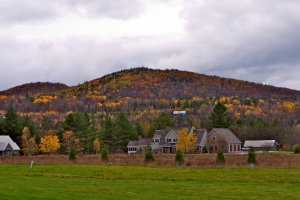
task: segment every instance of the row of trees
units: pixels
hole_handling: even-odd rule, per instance
[[[13,108],[9,108],[6,113],[3,119],[0,119],[0,135],[8,135],[21,147],[25,155],[32,155],[39,152],[44,153],[50,153],[55,152],[68,154],[72,151],[76,153],[99,153],[104,148],[112,152],[122,152],[126,151],[129,140],[135,140],[139,137],[152,136],[156,129],[162,129],[173,124],[171,117],[165,113],[161,113],[158,117],[147,124],[141,121],[135,124],[130,122],[125,113],[120,112],[116,115],[105,115],[102,119],[98,120],[93,118],[92,115],[85,113],[69,113],[61,124],[57,125],[53,124],[51,120],[43,120],[42,126],[36,126],[36,124],[27,117],[20,117]]]

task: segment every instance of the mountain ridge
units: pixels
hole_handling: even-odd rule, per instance
[[[84,93],[94,93],[104,95],[113,98],[123,97],[142,98],[168,98],[202,96],[240,96],[244,97],[248,96],[268,98],[269,97],[290,97],[294,98],[300,96],[300,91],[295,90],[282,87],[279,87],[235,79],[229,78],[225,78],[217,76],[213,76],[186,71],[182,71],[175,69],[168,69],[164,70],[144,68],[133,68],[115,72],[79,85],[68,88],[66,90],[75,94]]]
[[[27,94],[32,95],[39,94],[55,94],[60,93],[61,95],[70,93],[74,95],[81,95],[88,94],[106,96],[111,99],[123,97],[140,98],[166,98],[166,99],[182,97],[183,98],[188,98],[196,96],[231,96],[252,97],[269,98],[273,97],[294,98],[300,97],[300,91],[283,87],[279,87],[230,78],[226,78],[214,75],[208,75],[187,71],[182,71],[175,69],[168,69],[164,70],[158,69],[151,69],[142,67],[117,71],[78,85],[70,87],[62,83],[40,82],[23,84],[0,92],[0,95],[23,95]]]

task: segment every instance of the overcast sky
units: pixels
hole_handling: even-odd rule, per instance
[[[143,66],[154,68],[174,68],[208,74],[214,74],[225,77],[229,77],[296,89],[300,90],[300,0],[294,0],[147,0],[0,0],[0,90],[28,82],[44,81],[59,82],[74,85],[84,82],[124,68]]]

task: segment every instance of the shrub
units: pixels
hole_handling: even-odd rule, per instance
[[[295,149],[294,150],[295,155],[296,154],[300,154],[300,144],[296,145]]]
[[[144,161],[147,162],[149,162],[154,161],[153,152],[151,147],[149,146],[146,148]]]
[[[247,159],[248,164],[256,164],[256,156],[255,152],[253,148],[249,148],[251,149],[248,151],[248,161]]]
[[[109,159],[108,154],[108,150],[106,148],[102,148],[101,153],[101,157],[103,161],[108,161]]]
[[[178,165],[182,165],[184,162],[184,156],[183,152],[179,151],[176,151],[175,157],[175,161]]]
[[[216,159],[216,163],[219,165],[224,165],[225,164],[225,160],[224,153],[222,148],[218,148],[217,156]]]
[[[76,152],[75,148],[71,148],[69,152],[69,159],[72,160],[76,160]]]

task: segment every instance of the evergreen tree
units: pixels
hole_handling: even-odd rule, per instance
[[[11,107],[7,109],[5,116],[5,125],[4,123],[5,134],[9,135],[12,139],[14,141],[19,144],[21,144],[21,136],[22,128],[20,124],[19,117],[16,111]]]
[[[294,150],[294,154],[300,154],[300,145],[297,145]]]
[[[108,161],[109,159],[108,154],[108,150],[106,148],[102,148],[101,153],[101,157],[103,161]]]
[[[209,129],[214,128],[228,128],[231,124],[232,126],[233,121],[231,117],[227,111],[227,110],[226,106],[225,106],[219,102],[218,102],[216,106],[214,108],[212,112],[209,117],[208,122],[208,127]]]
[[[144,161],[147,162],[149,162],[154,161],[153,152],[151,146],[149,146],[146,148]]]
[[[144,137],[145,135],[144,131],[140,123],[137,123],[134,128],[135,128],[136,133],[139,137],[140,136]]]
[[[217,154],[216,163],[219,165],[224,165],[225,163],[225,159],[224,155],[223,150],[222,148],[219,148]]]
[[[176,151],[175,158],[175,160],[176,164],[180,165],[184,164],[184,156],[183,152],[179,151]]]
[[[5,120],[0,118],[0,135],[5,135],[6,131],[5,130]]]
[[[74,147],[72,147],[69,152],[69,159],[72,160],[76,160],[76,151]]]
[[[155,130],[160,130],[164,129],[168,126],[172,126],[174,123],[173,119],[166,113],[161,113],[158,117],[158,118],[154,120],[154,121],[151,125],[151,127],[149,131],[149,135],[152,136],[155,132]]]
[[[251,149],[248,151],[248,159],[247,160],[248,164],[256,164],[256,156],[255,152],[253,148],[249,148]]]
[[[110,117],[106,116],[104,122],[102,126],[102,140],[105,145],[106,146],[111,150],[112,150],[113,134],[114,125]]]
[[[126,116],[122,111],[118,116],[115,122],[113,130],[113,134],[112,138],[113,144],[113,149],[116,150],[121,150],[126,151],[128,142],[133,139],[137,139],[137,136],[132,125],[129,121]]]

